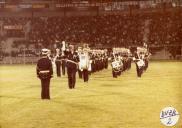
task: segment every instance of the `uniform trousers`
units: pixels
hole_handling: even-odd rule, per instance
[[[56,68],[57,76],[60,77],[61,75],[61,62],[60,61],[56,61]]]
[[[74,70],[71,68],[67,68],[68,80],[68,85],[70,89],[75,88],[76,78],[76,70]]]
[[[88,69],[83,69],[83,74],[84,82],[88,82],[89,76],[89,74]]]
[[[66,63],[64,59],[62,62],[62,75],[65,75]]]
[[[49,89],[50,85],[50,78],[46,78],[48,79],[41,79],[41,98],[44,99],[50,99],[50,93]]]

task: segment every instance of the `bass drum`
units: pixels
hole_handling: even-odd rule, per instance
[[[115,61],[111,63],[111,65],[114,71],[121,71],[123,66],[122,62],[120,61]]]

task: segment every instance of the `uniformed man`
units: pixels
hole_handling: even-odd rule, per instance
[[[37,72],[37,76],[41,81],[41,98],[44,99],[50,99],[50,93],[49,89],[50,85],[50,80],[53,74],[52,62],[51,61],[48,57],[47,55],[48,55],[49,50],[47,49],[42,49],[41,55],[42,53],[42,58],[38,60],[36,71]]]
[[[68,85],[70,89],[74,89],[75,88],[76,78],[76,74],[78,67],[79,58],[76,52],[74,52],[74,46],[72,45],[69,46],[69,51],[67,53],[66,68],[67,66],[68,83]]]
[[[105,64],[104,68],[107,69],[108,69],[108,57],[106,53],[104,56],[104,66]]]
[[[151,54],[148,52],[147,54],[146,52],[144,59],[145,65],[144,70],[146,71],[148,67],[149,59],[149,58]]]
[[[65,62],[66,56],[66,51],[67,53],[66,48],[66,42],[64,41],[62,41],[61,55],[61,63],[62,71],[62,75],[65,75],[66,67],[66,60]]]
[[[135,52],[134,55],[134,61],[136,64],[136,69],[138,78],[139,76],[140,78],[143,72],[143,67],[140,65],[143,65],[139,63],[142,62],[143,62],[143,61],[140,56],[139,53]]]
[[[56,56],[55,60],[56,68],[57,77],[61,77],[61,62],[60,49],[57,48],[56,51]]]
[[[91,56],[92,63],[91,64],[91,73],[94,73],[95,71],[95,57],[94,52]]]
[[[82,75],[83,75],[81,70],[82,69],[78,68],[78,75],[80,79],[82,79]],[[79,57],[82,53],[83,52],[82,47],[78,47],[78,55]]]
[[[88,50],[89,49],[85,48],[83,50],[84,59],[83,62],[85,65],[83,69],[82,67],[82,70],[84,82],[88,82],[89,78],[89,71],[88,70],[89,66],[90,62],[89,64],[90,60],[89,57]],[[80,61],[81,63],[81,59],[80,57]]]
[[[121,64],[122,64],[119,58],[118,54],[113,54],[112,59],[112,63],[111,64],[112,68],[112,72],[113,78],[117,78],[120,74],[121,76]]]
[[[65,75],[66,67],[66,63],[65,58],[66,60],[66,56],[65,53],[66,55],[65,51],[64,51],[61,56],[61,63],[62,71],[62,75]]]

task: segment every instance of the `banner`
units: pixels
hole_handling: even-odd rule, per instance
[[[23,30],[23,26],[21,25],[5,25],[3,26],[4,30]]]
[[[30,4],[21,4],[19,5],[18,6],[18,7],[23,9],[32,8],[32,5]]]

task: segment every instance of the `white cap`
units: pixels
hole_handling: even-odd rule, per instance
[[[45,48],[41,50],[42,55],[47,55],[49,51],[50,50]]]

